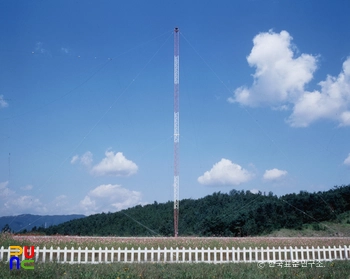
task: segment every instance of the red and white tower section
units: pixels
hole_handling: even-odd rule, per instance
[[[175,27],[174,32],[174,186],[174,236],[177,237],[178,235],[179,205],[179,29]]]

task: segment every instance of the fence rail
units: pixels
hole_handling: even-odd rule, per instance
[[[66,246],[64,249],[56,248],[36,247],[34,250],[34,258],[35,262],[55,262],[76,264],[77,263],[109,263],[116,262],[133,263],[156,262],[170,263],[173,262],[199,262],[212,263],[245,262],[267,262],[274,263],[282,261],[300,262],[301,261],[321,261],[344,260],[350,259],[350,246],[326,247],[302,247],[266,248],[233,248],[205,248],[197,249],[185,248],[179,249],[155,248],[121,249],[108,248],[90,249],[74,248],[68,249]],[[0,249],[0,261],[5,261],[9,262],[11,257],[10,252],[15,252],[9,248],[4,248],[3,245]],[[23,252],[20,258],[25,259]]]

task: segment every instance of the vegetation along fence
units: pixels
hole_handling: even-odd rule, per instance
[[[350,246],[321,247],[302,248],[293,247],[254,248],[244,249],[236,248],[205,248],[198,249],[184,248],[180,249],[154,248],[149,249],[145,248],[117,249],[111,248],[87,249],[75,248],[67,249],[67,247],[63,249],[50,247],[49,249],[36,247],[34,250],[34,256],[35,262],[45,262],[52,261],[64,263],[105,263],[118,262],[133,263],[156,262],[164,262],[168,263],[175,262],[195,262],[216,263],[239,262],[271,262],[289,261],[293,262],[308,261],[350,260]],[[1,247],[0,252],[0,260],[9,262],[11,257],[10,254],[10,248]],[[24,252],[21,256],[24,261]]]

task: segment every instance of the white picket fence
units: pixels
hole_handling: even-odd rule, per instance
[[[319,261],[350,260],[350,246],[328,247],[321,247],[302,248],[293,247],[263,248],[224,248],[202,249],[181,248],[169,249],[165,248],[149,249],[145,248],[117,249],[111,248],[87,249],[75,248],[67,249],[67,247],[63,249],[57,248],[35,248],[34,257],[35,262],[55,262],[75,264],[78,263],[109,263],[116,262],[131,263],[160,262],[164,263],[187,262],[222,263],[235,262],[265,262],[274,263],[282,261],[298,262],[307,261]],[[10,261],[10,248],[1,247],[0,252],[0,261]],[[24,252],[21,256],[24,261]],[[11,252],[15,252],[12,248]]]

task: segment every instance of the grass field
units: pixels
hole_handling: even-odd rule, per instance
[[[119,263],[107,264],[73,264],[75,265],[56,263],[35,263],[34,270],[9,270],[9,264],[4,262],[0,262],[0,279],[15,278],[110,278],[118,279],[127,278],[246,278],[258,279],[265,278],[323,278],[350,279],[350,261],[335,261],[331,262],[323,262],[321,268],[311,264],[304,267],[300,265],[296,267],[278,266],[271,267],[267,264],[260,266],[256,263],[203,264],[176,263],[168,264],[123,264]],[[0,246],[19,245],[19,246],[30,245],[42,247],[87,247],[91,248],[108,247],[120,248],[155,247],[183,247],[187,248],[204,247],[238,247],[248,247],[321,246],[337,246],[350,245],[350,238],[346,237],[328,238],[305,237],[289,238],[279,237],[223,238],[197,238],[193,237],[165,238],[130,238],[108,237],[89,237],[55,236],[51,237],[35,236],[16,236],[3,233],[0,237]]]
[[[15,278],[31,278],[36,279],[45,278],[49,279],[58,278],[88,278],[95,279],[99,278],[103,279],[146,278],[154,279],[159,278],[227,278],[257,279],[272,278],[312,278],[316,279],[321,278],[325,278],[346,279],[350,278],[350,263],[345,261],[326,262],[323,267],[270,267],[258,268],[257,264],[248,264],[243,263],[235,264],[157,264],[96,264],[76,265],[52,263],[40,264],[36,264],[34,270],[9,270],[8,264],[4,263],[0,263],[0,279]]]

